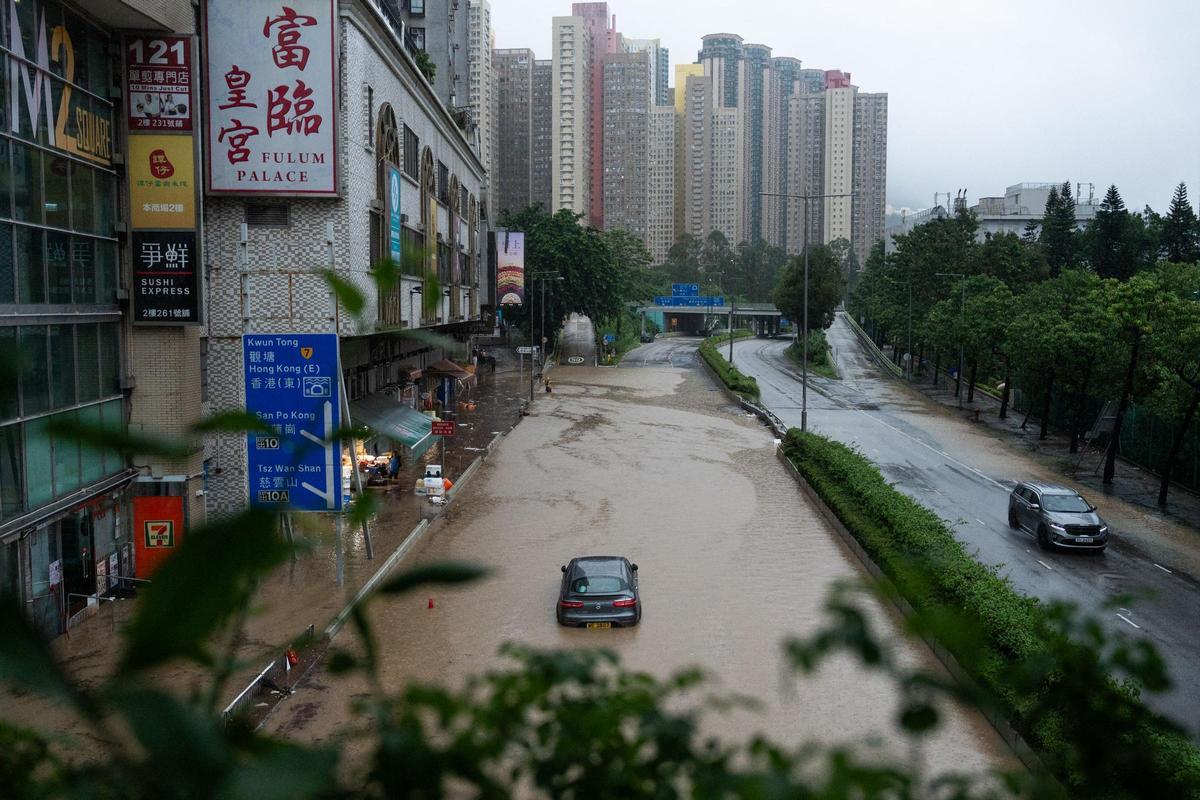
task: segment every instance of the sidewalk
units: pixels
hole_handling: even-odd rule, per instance
[[[954,381],[943,373],[935,388],[931,375],[914,377],[911,387],[942,406],[960,413],[964,419],[984,426],[1013,445],[1034,453],[1057,471],[1095,493],[1114,496],[1162,518],[1187,527],[1200,533],[1200,496],[1177,485],[1171,485],[1167,510],[1160,509],[1157,503],[1160,480],[1158,476],[1118,456],[1113,484],[1105,486],[1102,481],[1104,450],[1085,449],[1081,441],[1079,454],[1069,453],[1069,436],[1050,428],[1046,440],[1039,440],[1040,422],[1035,415],[1030,417],[1024,430],[1020,425],[1026,415],[1009,406],[1007,419],[999,419],[1000,399],[977,388],[973,402],[966,402],[968,387],[965,375],[962,385],[963,401],[961,412],[954,391]]]
[[[264,580],[253,602],[254,608],[236,653],[241,666],[226,686],[220,705],[221,709],[259,673],[267,662],[281,655],[285,646],[312,625],[318,634],[421,521],[435,511],[428,501],[413,494],[414,483],[423,473],[425,464],[442,462],[441,446],[437,443],[418,460],[403,465],[399,478],[387,486],[364,488],[380,500],[380,509],[370,526],[375,559],[368,561],[362,530],[345,528],[340,539],[333,520],[325,515],[294,515],[296,534],[313,549]],[[521,420],[520,406],[528,400],[528,369],[519,373],[515,359],[501,354],[496,373],[482,372],[467,397],[476,409],[458,411],[456,436],[446,441],[445,475],[455,482],[497,435],[507,433]],[[121,629],[133,618],[139,599],[106,603],[99,613],[79,624],[51,644],[70,675],[84,686],[95,686],[114,672],[119,655]],[[86,742],[91,735],[65,708],[33,695],[17,695],[0,688],[0,715],[7,721],[58,735],[65,734]],[[205,671],[191,664],[171,664],[158,671],[160,682],[188,695],[207,684]]]

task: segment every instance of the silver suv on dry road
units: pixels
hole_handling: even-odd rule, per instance
[[[1045,549],[1058,548],[1103,551],[1108,543],[1109,527],[1096,512],[1096,508],[1074,490],[1066,486],[1032,481],[1018,482],[1009,497],[1008,519],[1010,527],[1027,531],[1035,536],[1040,547]]]

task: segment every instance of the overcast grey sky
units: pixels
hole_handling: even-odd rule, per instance
[[[1193,204],[1200,195],[1200,3],[1195,0],[894,0],[890,2],[836,0],[609,0],[619,30],[627,36],[663,39],[673,64],[694,62],[702,34],[728,31],[773,48],[773,55],[799,57],[806,67],[848,70],[861,91],[889,93],[888,204],[922,209],[932,204],[933,193],[967,188],[969,199],[1002,194],[1007,185],[1025,181],[1092,182],[1098,195],[1115,182],[1129,208],[1165,210],[1176,183],[1186,181]],[[539,58],[550,58],[551,16],[570,14],[570,0],[491,0],[497,47],[531,47]]]

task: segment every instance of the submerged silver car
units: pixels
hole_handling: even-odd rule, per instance
[[[1071,488],[1054,484],[1026,481],[1018,483],[1010,495],[1008,517],[1010,527],[1027,531],[1035,535],[1040,547],[1047,549],[1056,547],[1102,551],[1106,548],[1109,537],[1109,527],[1096,512],[1096,508]]]
[[[592,628],[606,628],[637,625],[641,617],[641,605],[638,591],[637,566],[623,556],[588,556],[572,559],[570,563],[561,567],[563,574],[556,611],[557,620],[561,625]]]

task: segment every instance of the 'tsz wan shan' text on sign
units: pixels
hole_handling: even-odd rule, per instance
[[[205,0],[208,123],[208,189],[215,193],[333,195],[337,193],[336,155],[335,52],[336,0]]]

